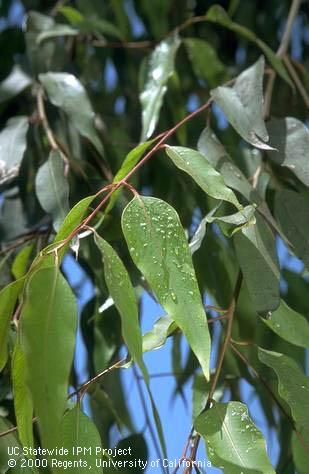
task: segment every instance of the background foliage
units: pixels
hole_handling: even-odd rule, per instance
[[[304,373],[308,341],[309,195],[308,132],[305,125],[308,108],[308,5],[299,1],[166,1],[35,1],[1,1],[0,6],[0,120],[1,251],[0,262],[0,366],[1,370],[0,472],[20,472],[7,466],[7,446],[104,446],[132,446],[136,458],[148,459],[144,432],[135,433],[134,415],[128,408],[121,373],[132,364],[145,411],[146,427],[159,458],[166,457],[164,436],[143,353],[159,348],[171,337],[175,396],[183,396],[184,385],[191,382],[193,425],[183,457],[188,458],[187,472],[191,471],[201,436],[206,442],[207,456],[213,465],[230,473],[305,473],[309,439],[308,404],[309,382]],[[78,318],[75,296],[63,264],[71,253],[94,286],[96,294],[83,309],[79,322],[87,350],[88,381],[80,386],[74,356]],[[252,385],[270,427],[276,430],[281,452],[276,466],[270,465],[263,437],[251,419],[240,390],[241,379]],[[146,335],[140,333],[141,298],[147,292],[160,304],[165,314]],[[279,268],[282,247],[297,258],[291,270]],[[86,459],[95,472],[100,472],[94,454]],[[211,345],[215,327],[220,327],[219,341]],[[145,383],[150,413],[143,397]],[[210,353],[218,359],[210,368]],[[31,462],[29,472],[41,471]],[[87,405],[91,419],[81,413]],[[190,348],[184,352],[184,339]]]

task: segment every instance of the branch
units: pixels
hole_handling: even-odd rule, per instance
[[[303,99],[304,102],[307,108],[309,108],[309,97],[304,86],[303,85],[293,65],[288,56],[289,55],[285,55],[283,59],[286,66],[295,84],[295,85]]]
[[[289,44],[293,25],[301,4],[302,0],[293,0],[289,12],[288,17],[283,35],[278,49],[276,54],[279,59],[283,58],[286,54]],[[271,103],[274,84],[276,76],[276,73],[273,69],[268,80],[267,87],[265,95],[264,112],[264,117],[266,118],[269,116]]]

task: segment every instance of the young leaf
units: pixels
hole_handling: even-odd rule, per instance
[[[189,244],[189,248],[192,255],[201,247],[202,243],[203,240],[206,234],[207,216],[205,216],[201,221],[197,229],[192,237],[190,242]]]
[[[67,215],[56,236],[54,240],[54,244],[60,242],[66,238],[82,221],[85,215],[87,210],[92,202],[96,197],[93,195],[85,198],[81,200],[77,203],[75,205],[70,211]]]
[[[306,267],[309,269],[309,215],[308,211],[309,199],[306,193],[301,194],[289,189],[283,189],[276,193],[275,204],[275,216],[283,231],[293,246],[292,250],[298,257],[302,259]]]
[[[222,109],[230,123],[241,136],[245,140],[258,148],[271,150],[272,148],[265,143],[269,138],[268,133],[263,120],[263,86],[264,64],[264,57],[262,56],[255,64],[241,73],[237,78],[233,87],[221,86],[211,91],[211,95],[214,100]]]
[[[94,125],[94,113],[85,89],[79,80],[71,74],[65,73],[57,73],[49,72],[38,76],[45,89],[51,102],[56,106],[60,108],[65,112],[69,119],[82,136],[87,137],[101,155],[103,153],[103,147]]]
[[[24,283],[24,279],[19,279],[21,280],[17,280],[3,288],[0,293],[0,372],[5,365],[7,361],[8,355],[8,340],[10,327],[10,323],[11,319],[16,303],[18,297],[22,290]]]
[[[138,313],[138,309],[133,288],[127,271],[119,257],[112,247],[103,239],[97,234],[95,234],[95,241],[102,254],[104,269],[105,280],[110,294],[121,317],[123,338],[134,361],[138,364],[142,371],[145,379],[148,380],[148,374],[142,358],[142,338],[139,325]]]
[[[211,165],[207,160],[205,156],[198,152],[192,149],[184,147],[176,147],[166,146],[166,152],[176,166],[190,175],[205,192],[216,199],[228,201],[235,205],[238,209],[242,208],[233,191],[226,186],[222,177]]]
[[[47,39],[60,37],[67,36],[77,36],[79,32],[78,30],[73,28],[68,25],[64,24],[55,24],[52,28],[45,31],[43,31],[37,36],[36,40],[37,44],[39,44],[45,40]]]
[[[9,183],[13,179],[19,174],[20,165],[26,149],[26,136],[29,126],[28,121],[28,117],[24,116],[18,116],[8,120],[7,124],[0,134],[0,185]]]
[[[67,180],[64,175],[64,164],[59,151],[51,151],[47,160],[39,169],[36,176],[35,183],[36,193],[39,201],[43,209],[52,216],[54,229],[58,231],[66,216],[69,211],[69,185]]]
[[[32,84],[32,79],[16,64],[12,69],[10,73],[0,84],[0,103],[8,100],[14,97],[20,93]]]
[[[68,453],[67,456],[60,458],[68,462],[77,463],[76,467],[74,467],[74,472],[78,474],[82,474],[86,471],[85,467],[78,465],[78,462],[81,458],[81,454],[76,454],[76,447],[82,447],[84,451],[82,457],[83,461],[87,463],[87,470],[90,469],[92,473],[99,474],[103,472],[99,465],[102,458],[102,453],[100,453],[101,439],[96,427],[89,417],[83,413],[78,405],[77,405],[65,414],[61,423],[60,436],[60,446],[66,449]]]
[[[60,425],[66,402],[69,376],[73,358],[77,320],[77,310],[75,298],[67,282],[60,272],[55,266],[47,268],[40,268],[32,273],[28,281],[25,294],[25,300],[21,316],[21,347],[25,357],[26,372],[28,377],[28,383],[33,401],[35,413],[39,420],[39,425],[43,447],[54,447],[58,445]]]
[[[274,235],[262,217],[256,214],[256,223],[252,225],[246,226],[234,235],[234,241],[237,257],[255,309],[259,314],[264,315],[275,310],[280,305],[279,285],[280,273],[276,250]]]
[[[158,349],[164,345],[169,335],[174,332],[177,326],[173,320],[168,316],[163,316],[156,321],[152,329],[148,332],[143,335],[143,352],[146,352]]]
[[[218,57],[216,51],[210,43],[198,38],[186,38],[184,42],[193,70],[198,78],[201,79],[206,80],[211,87],[215,86],[224,79],[225,67]]]
[[[144,141],[151,136],[155,129],[158,120],[163,98],[166,92],[168,79],[173,74],[175,57],[178,48],[180,44],[180,40],[178,36],[174,35],[163,41],[157,46],[151,55],[148,67],[148,72],[146,82],[143,90],[140,95],[140,99],[142,107],[142,132],[141,141]]]
[[[199,416],[194,423],[195,428],[205,440],[208,456],[213,465],[221,469],[230,474],[249,474],[253,473],[276,474],[268,458],[266,450],[266,444],[262,434],[256,427],[249,416],[247,406],[239,402],[220,403],[214,402],[211,408]]]
[[[12,361],[12,377],[14,401],[15,414],[19,438],[23,447],[33,447],[33,424],[32,420],[33,416],[33,405],[30,391],[27,382],[26,369],[27,371],[25,356],[19,342],[15,344]]]
[[[143,274],[155,293],[160,304],[181,329],[186,337],[190,346],[201,364],[205,377],[209,378],[210,340],[207,321],[193,267],[192,259],[184,231],[182,227],[177,212],[169,205],[160,199],[149,197],[135,197],[126,207],[122,216],[122,227],[127,244],[134,262]]]
[[[291,358],[283,354],[263,349],[259,347],[258,350],[258,356],[260,361],[274,370],[278,378],[278,390],[280,395],[290,407],[293,418],[300,429],[309,430],[309,421],[308,417],[309,409],[309,380],[301,370],[296,362]]]
[[[261,319],[271,330],[290,343],[301,347],[308,348],[309,346],[309,323],[305,317],[292,309],[282,299],[279,306],[268,319]]]
[[[307,127],[300,121],[292,117],[287,117],[283,119],[272,118],[267,124],[267,128],[270,136],[272,145],[279,151],[268,151],[268,155],[272,161],[280,165],[288,168],[307,186],[309,186],[309,165],[308,160],[309,138],[309,132]]]

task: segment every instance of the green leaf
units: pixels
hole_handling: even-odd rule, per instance
[[[291,358],[283,354],[263,349],[259,347],[258,350],[258,356],[260,361],[274,370],[278,378],[278,388],[279,394],[282,398],[289,406],[291,410],[292,416],[296,423],[298,428],[308,430],[309,426],[308,411],[309,413],[309,378],[305,376],[295,361]]]
[[[199,225],[191,239],[190,243],[189,244],[189,248],[192,255],[201,247],[202,243],[203,240],[206,234],[207,215],[200,221]]]
[[[10,450],[11,450],[17,447],[19,451],[21,448],[15,433],[12,433],[0,438],[0,473],[3,474],[7,472],[9,468],[8,467],[8,461],[13,458],[18,462],[19,456],[13,456],[9,454]],[[12,428],[13,426],[7,419],[0,416],[0,432],[4,432]],[[27,472],[29,471],[24,471]]]
[[[295,432],[296,431],[293,431],[292,436],[292,446],[293,458],[297,471],[298,474],[307,474],[308,468],[308,453],[304,448],[303,444],[300,441]],[[309,441],[309,431],[304,434],[303,432],[302,434],[304,439]]]
[[[262,217],[256,214],[256,223],[252,225],[246,226],[234,235],[234,241],[237,257],[250,295],[256,311],[263,316],[273,311],[280,305],[279,285],[280,273],[276,251],[275,238],[272,232]]]
[[[32,79],[16,64],[12,69],[10,73],[0,84],[0,103],[8,100],[16,96],[32,84]]]
[[[174,321],[168,316],[163,316],[157,320],[150,331],[144,334],[142,339],[143,347],[143,352],[146,352],[158,349],[164,345],[169,335],[173,333],[177,327]]]
[[[309,132],[306,126],[300,121],[292,117],[287,117],[283,119],[272,118],[267,124],[267,128],[270,136],[272,145],[279,151],[275,152],[267,152],[270,159],[279,165],[289,168],[306,186],[309,186],[309,164],[308,160],[309,138]]]
[[[211,165],[207,160],[205,156],[198,152],[192,149],[184,147],[174,147],[166,146],[166,151],[169,156],[177,167],[190,175],[205,192],[216,199],[228,201],[235,205],[238,209],[242,208],[233,191],[226,186],[222,177]]]
[[[166,92],[168,79],[173,74],[174,68],[174,63],[177,50],[180,44],[180,40],[178,36],[174,35],[163,41],[155,48],[151,55],[148,67],[146,83],[143,90],[140,95],[140,99],[142,107],[142,132],[141,141],[144,141],[152,135],[155,129],[158,120],[163,98]]]
[[[78,474],[86,471],[85,467],[77,464],[80,459],[87,463],[87,470],[89,469],[96,474],[102,473],[102,468],[99,467],[100,459],[102,459],[102,453],[100,453],[101,441],[100,436],[93,422],[83,413],[77,404],[73,409],[69,410],[64,416],[61,425],[60,446],[68,450],[68,455],[63,457],[59,457],[59,461],[61,460],[74,463],[77,465],[71,470]],[[78,447],[83,447],[83,455],[74,453]]]
[[[8,121],[5,127],[0,134],[0,185],[9,183],[13,179],[19,174],[20,165],[26,149],[26,136],[29,126],[28,121],[28,117],[24,116],[18,116],[8,120]]]
[[[142,358],[142,338],[139,325],[138,310],[134,290],[128,273],[120,258],[111,246],[97,234],[94,234],[95,241],[102,254],[103,259],[105,280],[110,294],[121,317],[123,338],[133,359],[141,369],[145,379],[148,380],[148,374]]]
[[[21,315],[21,346],[25,356],[25,362],[29,388],[32,396],[35,413],[39,420],[40,433],[43,446],[51,448],[57,446],[59,441],[59,432],[62,416],[65,408],[68,388],[68,381],[72,363],[75,343],[75,335],[77,323],[77,310],[75,298],[67,282],[60,272],[55,266],[47,268],[40,268],[32,273],[27,283],[24,304]]]
[[[60,6],[59,10],[58,10],[71,24],[75,26],[77,24],[83,21],[84,17],[78,10],[70,6],[62,5],[64,6]]]
[[[60,37],[67,36],[76,36],[80,33],[79,32],[78,30],[73,28],[68,25],[64,24],[55,24],[52,28],[45,31],[43,31],[37,36],[36,40],[37,44],[39,44],[43,42],[43,41],[47,39]]]
[[[195,422],[195,428],[205,440],[208,456],[213,465],[222,469],[229,474],[276,474],[268,458],[266,450],[266,444],[261,432],[256,427],[249,416],[247,406],[239,402],[220,403],[214,402],[211,408],[199,416]]]
[[[198,38],[187,38],[183,41],[192,65],[193,71],[199,79],[206,80],[211,87],[215,86],[224,79],[225,73],[225,67],[218,57],[216,50],[212,47],[210,43]]]
[[[30,257],[34,247],[32,243],[28,245],[24,246],[16,256],[14,259],[11,270],[13,275],[15,278],[17,280],[22,277],[27,273],[29,262]]]
[[[180,222],[179,217],[175,210],[165,202],[159,199],[150,197],[135,197],[126,207],[122,216],[122,226],[125,238],[133,260],[136,265],[143,274],[155,293],[160,304],[181,329],[186,337],[190,346],[201,364],[205,377],[209,376],[210,339],[206,317],[193,266],[192,259],[185,234]]]
[[[49,72],[38,76],[45,89],[51,102],[65,112],[69,119],[82,136],[87,138],[90,141],[100,154],[103,154],[103,147],[96,130],[94,122],[95,115],[85,89],[81,83],[74,75],[66,73],[57,73]]]
[[[268,133],[263,120],[263,86],[264,64],[264,57],[262,56],[255,64],[241,73],[237,78],[233,87],[221,86],[211,91],[211,95],[213,99],[220,107],[231,124],[244,140],[261,149],[274,149],[265,143],[269,138]]]
[[[249,29],[244,26],[232,21],[224,9],[219,5],[214,5],[207,11],[207,20],[219,24],[244,37],[249,41],[253,42],[260,48],[267,58],[269,62],[280,76],[293,88],[293,84],[291,81],[283,63],[281,59],[276,55],[272,49],[259,38]]]
[[[81,222],[85,216],[86,212],[89,207],[91,203],[96,197],[93,195],[85,198],[81,200],[77,203],[75,205],[70,211],[67,215],[56,236],[54,240],[54,244],[60,242],[66,238]]]
[[[224,234],[229,237],[241,229],[242,227],[252,225],[256,223],[255,214],[256,208],[251,205],[246,206],[241,210],[236,213],[230,215],[222,216],[218,215],[214,215],[220,205],[216,206],[206,217],[206,221],[210,223],[217,221],[220,225]],[[237,227],[230,227],[235,226]]]
[[[141,143],[131,150],[125,158],[120,168],[113,179],[113,183],[117,183],[127,176],[127,175],[141,159],[144,153],[150,146],[155,140],[150,140],[145,142]],[[110,199],[109,203],[106,209],[106,213],[110,212],[114,205],[121,190],[117,189],[112,195]]]
[[[298,257],[302,259],[306,267],[309,269],[309,212],[308,214],[309,199],[307,194],[301,194],[288,189],[283,189],[276,193],[275,204],[275,217],[287,237],[293,246],[292,250]]]
[[[305,317],[292,309],[282,300],[281,300],[279,308],[273,312],[269,319],[261,319],[271,330],[287,341],[300,347],[309,348],[309,323]]]
[[[39,201],[43,209],[52,216],[54,229],[58,231],[66,216],[69,211],[69,185],[67,180],[64,175],[65,165],[58,150],[50,152],[48,159],[39,169],[36,176],[35,183],[36,193]]]
[[[207,402],[208,396],[210,390],[211,382],[206,381],[202,374],[195,374],[192,390],[192,419],[193,425],[195,420],[201,413],[205,408]],[[222,386],[218,386],[216,389],[214,394],[212,398],[216,401],[219,401],[223,394],[223,390]]]
[[[18,429],[18,433],[22,446],[27,447],[33,447],[33,424],[32,420],[33,416],[33,405],[30,391],[27,382],[27,377],[26,373],[27,369],[25,357],[19,342],[15,344],[12,361],[12,371],[13,393],[16,422]]]
[[[15,281],[2,289],[0,293],[0,372],[6,364],[8,357],[8,339],[9,335],[10,323],[18,297],[22,290],[24,283],[24,279],[20,279]]]

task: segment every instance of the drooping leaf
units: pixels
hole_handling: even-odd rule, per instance
[[[306,318],[299,313],[290,308],[282,299],[280,305],[272,314],[269,319],[262,319],[265,324],[274,332],[287,341],[300,347],[309,348],[309,323]]]
[[[71,461],[74,466],[74,470],[77,474],[85,472],[85,466],[78,464],[81,457],[76,448],[81,447],[84,449],[82,459],[87,465],[87,470],[89,469],[96,474],[102,473],[102,468],[100,468],[100,459],[102,459],[102,452],[100,452],[101,442],[100,436],[93,422],[83,413],[77,404],[73,409],[69,410],[64,416],[61,425],[60,445],[67,450],[68,454],[60,459],[69,462]]]
[[[192,255],[201,247],[202,243],[203,240],[206,234],[206,230],[207,220],[206,221],[207,216],[206,216],[200,221],[199,225],[191,239],[190,243],[189,244],[189,248]]]
[[[18,429],[18,435],[23,447],[33,447],[33,425],[32,421],[33,415],[33,405],[30,391],[27,384],[26,365],[25,357],[19,342],[15,344],[12,361],[12,378],[13,386],[14,404],[16,421]]]
[[[216,51],[212,46],[212,45],[204,40],[197,38],[185,38],[184,43],[191,61],[193,70],[198,78],[201,79],[206,80],[211,87],[215,86],[224,79],[225,71],[225,67],[218,57]]]
[[[207,321],[193,267],[191,255],[186,238],[177,213],[172,207],[160,199],[149,197],[135,197],[124,210],[122,217],[122,226],[125,238],[133,260],[136,265],[144,275],[157,297],[160,304],[182,330],[202,367],[205,377],[209,378],[210,341]]]
[[[180,40],[178,36],[174,35],[163,41],[156,47],[152,54],[149,62],[146,82],[143,90],[140,95],[140,97],[142,108],[142,132],[141,141],[144,141],[151,136],[155,129],[158,120],[163,98],[167,90],[167,84],[169,77],[173,74],[175,57],[178,48],[180,44]]]
[[[216,215],[215,214],[217,210],[218,206],[213,209],[206,217],[206,221],[210,223],[217,221],[220,225],[224,234],[230,236],[241,229],[242,227],[255,224],[256,222],[255,216],[255,212],[256,208],[252,205],[248,205],[241,210],[234,214],[224,216]]]
[[[73,28],[68,25],[64,24],[54,24],[52,28],[41,32],[37,37],[36,40],[37,44],[39,44],[43,42],[43,41],[47,39],[60,37],[67,36],[77,36],[79,32],[77,29]]]
[[[24,354],[28,384],[34,405],[35,415],[38,417],[42,443],[44,447],[54,447],[58,445],[60,425],[66,402],[69,376],[74,352],[77,317],[77,310],[75,298],[68,284],[56,266],[33,271],[27,283],[24,304],[21,315],[21,348]]]
[[[17,65],[15,65],[10,73],[0,84],[0,103],[8,100],[14,97],[30,86],[32,83],[32,79]]]
[[[64,173],[64,163],[59,151],[51,151],[47,160],[39,169],[36,176],[35,185],[37,197],[43,209],[52,216],[54,229],[58,231],[66,216],[69,211],[69,185]]]
[[[20,165],[26,149],[26,136],[28,129],[28,118],[25,116],[18,116],[9,120],[0,134],[0,185],[8,183],[19,174]]]
[[[242,207],[238,201],[233,191],[226,186],[222,177],[212,166],[207,160],[205,156],[198,152],[192,149],[184,147],[174,147],[166,146],[166,152],[176,166],[190,175],[205,192],[216,199],[228,201],[235,205],[239,209]]]
[[[211,382],[206,381],[202,374],[196,374],[194,378],[192,390],[192,419],[193,425],[195,420],[201,413],[204,409],[206,405],[210,388]],[[212,399],[218,402],[223,394],[223,390],[222,386],[218,386],[216,389]]]
[[[256,214],[256,223],[244,227],[233,236],[237,257],[247,286],[256,311],[263,316],[273,311],[280,305],[279,285],[280,273],[275,243],[275,238],[272,232],[262,217]]]
[[[272,149],[267,143],[269,138],[268,133],[263,120],[263,86],[264,64],[264,57],[262,56],[255,64],[241,73],[237,78],[233,87],[221,86],[211,91],[211,95],[214,100],[222,109],[228,120],[242,138],[257,148],[266,149]]]
[[[30,257],[33,250],[33,244],[29,244],[29,245],[24,246],[14,259],[11,270],[13,275],[14,276],[16,280],[23,277],[27,272]]]
[[[174,321],[168,316],[163,316],[156,321],[151,330],[143,335],[143,352],[146,352],[158,349],[164,345],[168,336],[174,331],[177,327]]]
[[[205,440],[208,456],[213,465],[222,469],[229,474],[276,474],[268,458],[266,451],[266,443],[261,433],[256,427],[249,416],[247,406],[242,403],[233,401],[228,403],[220,403],[214,402],[211,408],[199,416],[194,424],[196,429]]]
[[[308,211],[309,201],[308,195],[304,193],[302,194],[296,192],[288,189],[283,189],[276,193],[275,204],[275,216],[283,231],[293,246],[292,250],[298,257],[302,259],[306,267],[309,269],[309,215]]]
[[[17,299],[23,287],[24,283],[24,279],[19,279],[21,280],[17,280],[3,288],[0,293],[0,372],[5,365],[7,361],[8,355],[8,340],[10,325],[11,318],[13,314]]]
[[[133,287],[127,271],[124,265],[119,257],[112,247],[103,239],[97,234],[95,234],[95,241],[98,247],[101,252],[104,265],[104,270],[105,280],[110,294],[121,317],[123,338],[134,361],[138,364],[142,371],[145,378],[148,380],[148,374],[142,358],[142,338],[139,325],[138,313],[138,309]]]
[[[280,165],[288,168],[307,186],[309,186],[309,164],[308,160],[309,138],[309,132],[307,128],[302,122],[295,118],[291,117],[287,117],[283,119],[272,118],[267,124],[268,133],[271,138],[271,144],[279,151],[268,151],[268,155],[272,161]]]
[[[283,354],[263,349],[259,347],[258,350],[258,356],[261,362],[274,370],[278,378],[278,390],[280,395],[290,407],[293,418],[300,429],[309,430],[309,424],[308,415],[309,409],[309,378],[305,376],[296,362],[291,358]]]
[[[219,24],[244,37],[249,41],[253,42],[260,48],[267,58],[269,62],[279,75],[293,88],[293,85],[282,61],[266,43],[256,36],[254,32],[244,26],[232,21],[224,9],[221,5],[212,5],[207,12],[207,20]]]
[[[86,137],[90,141],[100,154],[103,154],[103,147],[94,124],[94,113],[85,89],[81,83],[74,75],[66,73],[57,73],[49,72],[38,76],[45,89],[51,102],[65,112],[69,119],[82,136]]]

